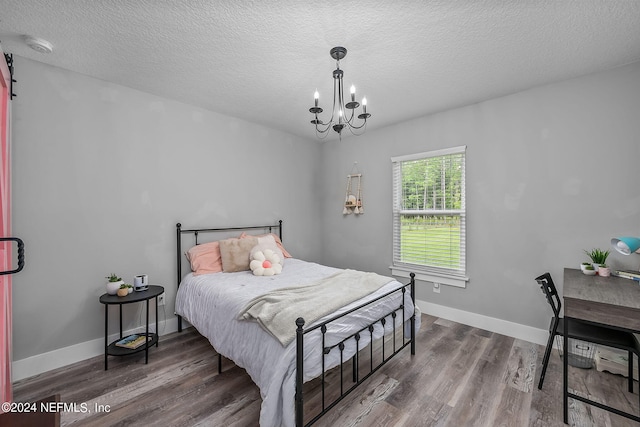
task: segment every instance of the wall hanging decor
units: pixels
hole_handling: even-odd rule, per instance
[[[343,215],[348,215],[353,213],[357,215],[364,213],[362,198],[362,173],[352,173],[347,176],[347,183],[345,201],[343,211]],[[355,162],[352,171],[357,168],[357,162]],[[356,190],[354,194],[354,186]]]

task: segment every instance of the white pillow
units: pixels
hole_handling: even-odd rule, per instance
[[[279,256],[280,261],[278,262],[282,265],[284,265],[284,261],[285,257],[281,249],[279,248],[275,239],[271,234],[263,236],[257,238],[259,247],[260,245],[265,249],[270,249]]]
[[[272,248],[260,245],[256,245],[251,251],[249,267],[255,276],[268,276],[280,274],[283,268],[282,261],[282,256],[277,254]]]

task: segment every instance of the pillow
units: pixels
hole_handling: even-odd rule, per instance
[[[271,234],[257,237],[258,245],[265,249],[269,249],[273,251],[279,258],[279,263],[284,266],[284,255],[281,249],[278,247],[274,237]],[[250,259],[254,259],[251,256],[255,247],[254,247],[250,255]]]
[[[185,254],[191,265],[194,276],[211,273],[221,272],[223,270],[222,265],[219,241],[196,245],[193,247]]]
[[[268,276],[280,274],[282,270],[281,257],[271,248],[259,244],[252,248],[250,256],[250,268],[254,275],[259,276]]]
[[[257,238],[250,236],[247,238],[241,239],[233,238],[219,241],[222,265],[222,271],[227,272],[231,272],[246,271],[250,269],[249,266],[250,259],[249,258],[251,249],[257,244]]]
[[[291,258],[292,256],[287,252],[282,243],[278,235],[274,234],[275,233],[271,233],[269,234],[260,235],[256,236],[252,236],[257,238],[262,237],[269,236],[269,235],[273,236],[276,243],[282,252],[285,258]],[[252,237],[243,232],[239,237],[241,239],[248,237]]]

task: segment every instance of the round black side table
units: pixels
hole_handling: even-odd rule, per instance
[[[122,297],[115,295],[103,294],[99,299],[100,303],[105,304],[105,370],[108,370],[108,356],[122,356],[145,351],[145,364],[148,364],[148,349],[154,345],[158,346],[158,296],[164,293],[164,287],[157,285],[150,285],[146,291],[133,292],[126,296]],[[123,338],[122,306],[128,304],[134,303],[146,301],[146,327],[144,335],[151,338],[147,343],[134,349],[125,348],[116,346],[116,342]],[[108,319],[109,305],[119,305],[119,339],[109,344],[108,339]],[[149,301],[155,297],[156,313],[156,333],[149,333]]]

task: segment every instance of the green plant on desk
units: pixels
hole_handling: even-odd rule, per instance
[[[607,250],[605,251],[595,248],[597,249],[593,249],[590,251],[584,250],[584,251],[595,264],[603,264],[607,261],[606,260],[610,253],[611,252]]]

